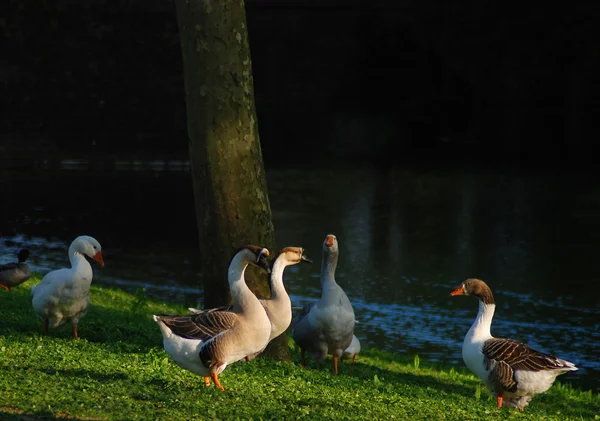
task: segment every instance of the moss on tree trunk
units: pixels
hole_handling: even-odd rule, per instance
[[[227,280],[227,267],[234,252],[241,245],[249,243],[268,247],[276,255],[274,231],[259,137],[254,98],[252,67],[245,12],[244,1],[176,0],[176,7],[180,33],[185,81],[189,143],[202,268],[205,308],[210,308],[231,302]],[[245,274],[249,287],[260,297],[270,297],[266,274],[250,266]],[[271,345],[268,351],[281,358],[290,358],[286,340],[284,349]],[[283,340],[276,342],[283,345]]]

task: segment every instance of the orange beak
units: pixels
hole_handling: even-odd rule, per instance
[[[334,237],[330,235],[329,234],[326,238],[326,243],[327,247],[332,247],[334,244]]]
[[[464,295],[465,295],[462,284],[459,287],[454,290],[450,293],[451,296]]]
[[[93,257],[94,261],[95,259],[101,267],[104,267],[104,263],[102,254],[99,250]]]

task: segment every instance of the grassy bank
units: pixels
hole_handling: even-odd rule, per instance
[[[335,420],[390,419],[457,420],[496,419],[563,420],[600,419],[600,396],[557,384],[547,394],[536,397],[524,413],[508,408],[497,409],[491,397],[477,379],[460,367],[442,367],[411,356],[391,354],[364,348],[353,367],[344,363],[338,376],[331,374],[331,360],[320,367],[313,363],[306,370],[299,365],[299,353],[293,348],[293,363],[285,363],[259,358],[250,362],[242,361],[229,366],[220,377],[226,391],[205,387],[201,378],[181,369],[171,362],[162,348],[162,337],[150,314],[157,312],[185,312],[184,308],[147,300],[142,293],[133,295],[117,290],[92,287],[92,309],[79,325],[80,340],[72,341],[70,325],[53,330],[46,337],[31,307],[29,286],[40,281],[35,279],[7,293],[0,290],[0,420],[60,419],[109,420],[194,420],[217,419]]]

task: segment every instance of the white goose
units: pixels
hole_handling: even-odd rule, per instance
[[[228,271],[228,279],[233,305],[233,311],[227,311],[216,309],[185,315],[175,315],[157,314],[152,317],[158,324],[163,336],[163,346],[168,355],[182,368],[204,377],[204,382],[208,387],[211,378],[219,389],[224,390],[217,376],[223,372],[228,365],[240,360],[249,355],[259,352],[267,346],[271,331],[271,324],[263,307],[246,284],[244,274],[248,264],[253,264],[270,272],[269,264],[266,259],[269,254],[268,249],[249,245],[239,249],[231,260]]]
[[[306,351],[319,362],[323,361],[328,354],[333,355],[333,372],[338,375],[338,362],[352,341],[355,322],[355,313],[347,296],[341,287],[335,282],[335,275],[339,254],[338,242],[335,235],[328,234],[323,243],[323,252],[321,272],[321,281],[322,293],[319,301],[305,305],[302,312],[297,315],[294,321],[294,326],[292,334],[294,340],[301,350],[301,364],[306,367],[305,355]]]
[[[73,338],[78,339],[77,323],[87,314],[90,301],[89,293],[93,275],[92,267],[84,256],[95,259],[103,268],[104,264],[100,243],[91,236],[78,236],[71,244],[68,251],[71,267],[52,271],[46,274],[38,284],[31,287],[32,301],[33,308],[37,315],[44,323],[44,332],[48,334],[48,329],[58,327],[68,322],[72,323],[73,329]]]
[[[272,265],[272,270],[270,280],[271,297],[268,299],[258,299],[264,308],[271,323],[271,333],[269,338],[269,342],[279,336],[287,330],[291,323],[292,319],[292,310],[291,301],[283,283],[283,272],[286,267],[302,262],[313,263],[304,253],[304,249],[300,247],[295,247],[289,246],[282,249]],[[189,308],[190,312],[197,313],[219,310],[222,311],[232,311],[234,306],[225,306],[217,309],[203,310],[195,308]],[[264,350],[262,350],[257,353],[246,356],[247,362]]]
[[[354,335],[353,334],[352,340],[349,346],[344,350],[343,354],[343,358],[352,358],[351,364],[353,365],[355,362],[356,357],[358,353],[359,353],[361,349],[361,345],[359,339]]]
[[[490,328],[495,309],[495,302],[492,292],[486,283],[478,279],[471,278],[466,280],[450,294],[451,296],[464,295],[473,295],[479,299],[479,310],[475,320],[465,337],[462,350],[463,359],[467,367],[482,380],[495,397],[499,408],[504,404],[511,407],[516,407],[522,412],[534,395],[545,392],[551,387],[557,376],[578,369],[574,364],[551,355],[541,353],[522,343],[509,339],[495,338],[491,335]]]

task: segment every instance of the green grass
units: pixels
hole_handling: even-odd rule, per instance
[[[120,290],[92,287],[92,308],[79,325],[80,341],[72,340],[70,325],[52,330],[48,336],[42,335],[42,325],[31,308],[30,285],[40,280],[35,279],[7,293],[0,290],[0,420],[65,419],[104,420],[297,420],[301,419],[314,420],[489,420],[502,419],[537,420],[577,420],[600,419],[600,396],[589,391],[581,391],[557,383],[547,393],[536,397],[524,413],[508,408],[497,409],[490,395],[477,379],[460,367],[445,367],[422,360],[417,356],[386,353],[373,349],[363,349],[354,366],[344,362],[337,377],[331,373],[332,364],[330,359],[320,366],[310,360],[307,368],[300,367],[298,351],[291,342],[293,362],[288,364],[261,357],[250,362],[241,361],[228,367],[220,377],[226,392],[203,385],[202,378],[181,369],[170,360],[162,348],[162,337],[151,315],[156,312],[186,312],[183,307],[163,304],[147,299],[143,293],[129,294]]]

